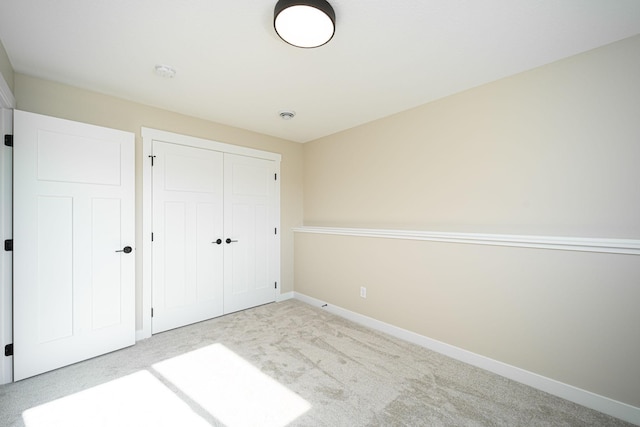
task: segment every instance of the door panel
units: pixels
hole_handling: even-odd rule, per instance
[[[164,307],[168,309],[178,308],[187,305],[187,284],[189,271],[187,267],[187,246],[185,230],[187,226],[186,203],[174,202],[164,202],[164,231],[161,227],[156,235],[158,251],[163,251],[164,258],[162,263],[158,264],[160,269],[164,270],[165,292]],[[162,305],[154,304],[156,311],[156,316],[162,317]]]
[[[120,248],[120,243],[118,238],[121,225],[120,221],[121,215],[121,201],[117,199],[107,199],[93,198],[92,203],[91,229],[92,233],[92,277],[93,281],[92,292],[92,324],[94,329],[99,329],[116,325],[122,321],[121,305],[117,302],[122,299],[122,287],[112,285],[120,282],[121,268],[118,257],[113,256],[113,248]]]
[[[222,283],[223,253],[224,247],[213,242],[223,237],[223,218],[222,199],[223,195],[222,174],[223,158],[221,153],[213,151],[167,143],[153,141],[153,152],[155,159],[153,170],[153,276],[152,295],[153,307],[152,332],[156,333],[218,316],[223,313]]]
[[[134,344],[135,340],[135,255],[116,251],[127,245],[134,246],[134,135],[130,133],[23,112],[15,111],[14,174],[14,196],[14,378],[18,380]]]
[[[105,144],[103,140],[93,138],[85,135],[81,136],[39,129],[37,133],[37,176],[39,181],[53,181],[73,183],[83,183],[107,185],[120,185],[121,176],[120,172],[121,148],[119,144]],[[77,167],[77,159],[82,159],[84,164],[82,168]],[[69,153],[75,153],[71,157]]]
[[[197,230],[196,235],[197,239],[196,244],[196,295],[204,300],[213,300],[220,299],[221,275],[222,259],[211,259],[211,251],[214,239],[222,238],[219,222],[214,219],[220,217],[221,213],[221,206],[217,203],[199,203],[196,207],[196,218]],[[220,250],[214,246],[214,251],[219,255]],[[217,278],[213,282],[212,278]]]
[[[38,342],[45,343],[73,336],[73,199],[69,197],[37,197],[37,220],[36,247],[37,255],[35,264],[37,285],[35,299],[37,303],[35,316],[38,320]],[[16,275],[20,278],[20,272],[16,270]],[[20,254],[15,255],[20,261]],[[21,339],[17,338],[18,344]]]
[[[275,301],[275,283],[276,273],[273,267],[273,253],[276,249],[274,223],[273,200],[276,183],[274,177],[274,167],[272,161],[230,154],[225,154],[225,237],[238,241],[226,244],[225,255],[225,269],[224,311],[228,313]]]

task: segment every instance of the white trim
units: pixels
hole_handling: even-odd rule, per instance
[[[292,290],[291,292],[282,293],[278,294],[277,299],[276,297],[276,302],[280,302],[295,298],[295,294]]]
[[[12,253],[3,251],[0,257],[0,349],[4,349],[5,346],[13,341],[13,311],[12,300],[13,296],[12,281]],[[0,147],[0,165],[1,170],[0,183],[0,240],[12,239],[12,212],[13,208],[12,187],[13,178],[12,169],[12,161],[13,155],[12,148],[4,146],[4,141]],[[5,134],[13,134],[13,110],[16,105],[15,98],[2,74],[0,74],[0,139]],[[0,384],[5,384],[13,381],[13,357],[5,357],[0,354]]]
[[[640,240],[603,238],[548,236],[512,235],[504,234],[488,234],[400,230],[322,227],[303,226],[294,228],[293,232],[364,237],[399,239],[459,243],[516,247],[606,253],[640,255]]]
[[[329,312],[370,328],[426,348],[452,358],[488,371],[573,402],[634,424],[640,424],[640,408],[623,403],[540,375],[457,347],[398,327],[328,303],[294,291],[295,299],[308,304],[325,309]]]
[[[279,162],[282,160],[280,154],[239,146],[224,143],[195,137],[178,134],[165,131],[142,127],[141,132],[144,141],[160,141],[168,143],[182,145],[199,148],[252,157]]]
[[[281,198],[281,169],[280,154],[275,162],[274,172],[276,176],[275,193],[274,191],[275,202],[272,210],[274,217],[274,225],[277,230],[274,242],[272,248],[274,256],[274,264],[276,269],[274,272],[274,281],[277,283],[275,297],[275,301],[277,302],[282,300],[282,294],[281,290],[282,286],[281,263],[282,239],[281,210],[280,204]]]
[[[143,127],[142,178],[143,187],[142,192],[142,290],[142,329],[135,332],[137,341],[151,337],[152,333],[151,315],[152,301],[151,297],[152,257],[151,247],[152,217],[152,183],[151,179],[152,173],[151,165],[149,159],[152,154],[152,138],[146,136]]]
[[[280,170],[281,154],[275,153],[194,137],[178,134],[160,130],[142,127],[141,132],[143,141],[142,176],[142,230],[143,235],[142,240],[142,329],[136,331],[136,339],[140,340],[151,337],[152,333],[151,321],[152,295],[151,297],[152,285],[151,279],[152,271],[151,242],[152,222],[152,170],[149,158],[152,154],[153,140],[168,143],[194,147],[274,161],[278,180],[276,187],[275,204],[274,211],[278,217],[275,225],[278,229],[277,242],[279,248],[276,252],[277,268],[275,280],[278,284],[275,301],[283,300],[280,291],[281,280],[280,261],[280,238],[281,234],[280,215]]]
[[[0,258],[0,349],[13,342],[13,315],[12,262],[13,258],[12,253],[2,250]],[[0,242],[12,238],[12,211],[13,153],[12,148],[3,144],[0,147]],[[13,357],[5,357],[0,354],[0,384],[6,384],[13,381]],[[12,121],[13,110],[0,107],[0,136],[12,133],[13,125]]]
[[[146,334],[148,333],[143,329],[139,329],[141,330],[136,330],[135,339],[136,343],[139,341],[150,338],[151,336],[150,334]]]
[[[16,101],[14,96],[8,84],[4,78],[5,77],[0,73],[0,108],[7,108],[16,109]]]

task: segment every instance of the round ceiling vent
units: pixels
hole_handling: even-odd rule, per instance
[[[287,111],[281,111],[279,112],[279,116],[284,120],[290,120],[294,118],[296,114],[295,111],[291,111],[285,110]]]

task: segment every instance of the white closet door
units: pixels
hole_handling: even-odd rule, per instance
[[[154,141],[153,146],[154,163],[153,170],[153,278],[152,305],[153,309],[152,334],[215,317],[223,314],[223,233],[223,155],[219,152],[186,146]]]
[[[275,301],[276,291],[275,287],[276,277],[274,258],[275,251],[279,249],[277,244],[273,203],[276,184],[274,162],[267,160],[225,153],[224,159],[225,213],[224,312],[229,313]]]
[[[14,379],[18,380],[115,350],[135,343],[135,254],[121,249],[134,246],[134,134],[23,112],[15,110],[14,126]]]

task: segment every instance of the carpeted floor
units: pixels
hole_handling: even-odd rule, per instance
[[[0,426],[162,426],[237,426],[618,426],[631,425],[616,419],[454,360],[417,346],[371,330],[296,300],[290,300],[259,307],[157,335],[132,347],[22,381],[0,387]]]

